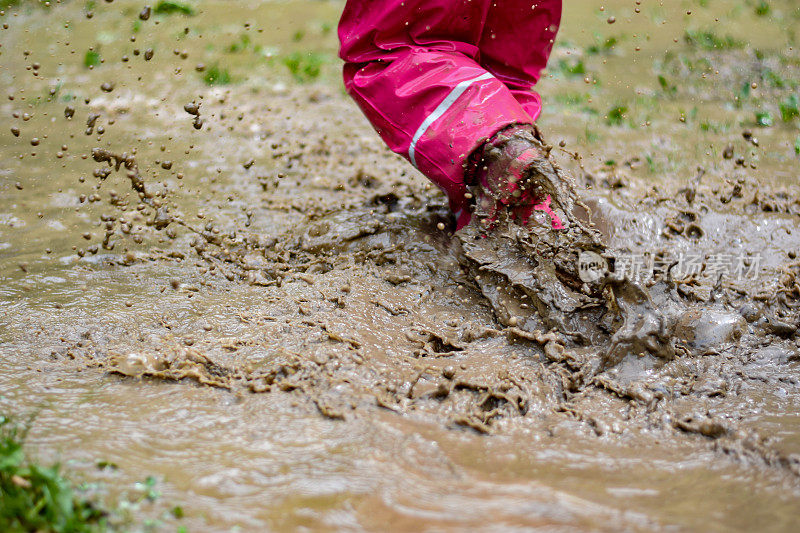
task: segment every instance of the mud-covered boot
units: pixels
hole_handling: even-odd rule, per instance
[[[629,354],[647,352],[667,360],[674,354],[670,339],[671,327],[667,318],[657,311],[645,290],[626,280],[614,281],[606,275],[589,275],[581,266],[594,261],[603,261],[607,253],[599,232],[575,214],[575,205],[582,205],[568,176],[548,159],[549,152],[534,126],[519,125],[504,129],[474,154],[468,174],[477,203],[472,223],[456,233],[463,251],[462,260],[503,325],[532,333],[552,328],[578,344],[601,345],[611,343],[611,348],[596,363],[607,366],[616,364]]]
[[[605,302],[601,296],[604,281],[591,282],[580,275],[580,256],[588,252],[600,255],[606,251],[598,232],[573,214],[579,199],[569,178],[558,170],[548,158],[549,151],[533,125],[516,125],[502,130],[473,155],[467,174],[476,202],[473,222],[458,233],[467,260],[484,292],[490,299],[499,316],[504,314],[499,308],[507,308],[507,302],[501,304],[497,297],[512,287],[523,297],[524,308],[540,316],[545,326],[566,330],[576,330],[576,321],[590,309],[591,320],[597,320]]]
[[[577,289],[582,285],[578,269],[578,258],[582,252],[604,253],[605,249],[598,231],[575,215],[577,205],[582,205],[570,177],[554,165],[549,158],[549,151],[534,125],[515,125],[504,129],[487,142],[471,156],[467,175],[476,204],[474,213],[480,227],[489,230],[504,226],[504,233],[513,232],[535,255],[552,258],[560,275],[568,284]]]
[[[477,200],[475,214],[485,226],[492,226],[503,212],[507,212],[515,222],[521,225],[535,224],[558,230],[566,229],[569,225],[576,198],[571,183],[557,173],[548,157],[548,149],[539,137],[533,125],[513,125],[499,132],[472,155],[467,172],[467,179]]]

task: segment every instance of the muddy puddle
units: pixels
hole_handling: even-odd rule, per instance
[[[725,3],[570,2],[551,66],[539,87],[548,106],[539,124],[560,167],[575,179],[584,205],[576,211],[594,236],[579,249],[502,223],[489,235],[474,225],[456,234],[443,196],[399,158],[390,154],[342,91],[335,54],[338,2],[201,2],[192,14],[142,11],[143,3],[111,2],[24,3],[3,10],[0,45],[0,410],[8,414],[37,414],[29,442],[42,457],[58,458],[111,498],[152,474],[162,496],[139,514],[160,517],[156,530],[396,530],[795,530],[800,520],[800,340],[797,335],[800,288],[799,119],[790,110],[800,74],[795,32],[800,14],[791,2]],[[182,520],[166,513],[176,503],[186,511]]]

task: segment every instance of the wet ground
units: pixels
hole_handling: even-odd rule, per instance
[[[488,239],[474,239],[474,227],[455,235],[443,196],[384,146],[340,88],[334,29],[341,4],[333,2],[202,2],[193,13],[142,13],[143,3],[114,1],[6,7],[0,20],[0,117],[0,410],[9,414],[38,413],[28,441],[41,456],[60,458],[112,499],[152,474],[162,496],[133,514],[160,518],[155,529],[330,530],[580,529],[585,530],[795,530],[800,522],[800,343],[798,327],[800,120],[796,112],[800,61],[795,34],[800,14],[792,2],[606,2],[570,2],[550,69],[539,86],[548,105],[540,123],[556,161],[574,177],[605,243],[601,259],[637,282],[592,279],[555,295],[552,272],[581,266],[532,260],[530,236],[502,227]],[[545,318],[534,310],[540,302],[558,303]],[[179,503],[187,516],[178,520],[167,511]]]

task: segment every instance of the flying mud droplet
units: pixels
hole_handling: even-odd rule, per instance
[[[728,144],[724,150],[722,154],[723,158],[727,160],[733,159],[734,155],[734,147],[732,144]]]
[[[194,102],[192,102],[184,105],[184,109],[187,113],[191,115],[198,116],[199,114],[199,110],[200,104],[198,104]]]
[[[112,82],[104,82],[100,87],[103,92],[107,92],[108,93],[113,91],[116,85]]]
[[[202,128],[204,122],[200,115],[200,103],[192,102],[184,105],[184,110],[189,114],[195,117],[193,121],[193,127],[198,130]]]
[[[139,14],[139,19],[143,21],[148,21],[151,15],[151,7],[147,4],[141,11]]]
[[[86,135],[92,135],[97,121],[100,116],[100,113],[89,113],[86,124],[88,128],[84,131]]]

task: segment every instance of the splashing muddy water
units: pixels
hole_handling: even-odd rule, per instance
[[[800,520],[798,289],[798,121],[778,119],[800,75],[792,2],[773,2],[770,15],[758,15],[746,1],[705,8],[692,3],[665,6],[571,1],[551,67],[540,85],[547,108],[540,125],[555,147],[551,156],[578,182],[585,205],[578,214],[599,233],[590,246],[611,273],[580,284],[580,250],[507,224],[485,239],[474,226],[453,234],[444,197],[383,146],[339,87],[333,30],[341,4],[333,2],[202,2],[195,16],[144,11],[141,3],[119,0],[92,6],[80,2],[7,8],[0,19],[1,116],[0,155],[0,407],[6,414],[39,412],[29,439],[40,455],[58,457],[112,495],[152,474],[164,494],[144,515],[181,503],[187,518],[163,517],[164,527],[185,525],[191,530],[382,529],[794,530]],[[771,112],[773,127],[759,127],[755,113]],[[95,468],[99,459],[119,465],[114,472]]]

